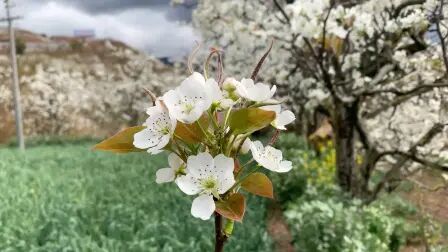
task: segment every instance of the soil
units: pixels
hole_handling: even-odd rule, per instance
[[[275,247],[275,251],[280,252],[295,252],[294,248],[292,244],[292,236],[290,232],[287,224],[284,218],[283,213],[280,206],[278,202],[273,202],[275,203],[270,204],[268,208],[267,226],[268,232],[270,236],[274,242]]]

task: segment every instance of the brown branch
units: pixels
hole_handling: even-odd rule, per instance
[[[283,8],[282,7],[278,2],[277,0],[273,0],[273,1],[275,5],[282,15],[286,20],[287,23],[290,24],[290,19]]]
[[[447,75],[448,73],[448,65],[447,50],[445,42],[445,39],[442,34],[440,24],[443,17],[443,14],[444,0],[440,0],[440,5],[438,8],[438,12],[439,12],[436,18],[435,17],[436,33],[440,41],[440,43],[442,51],[442,56],[446,72]]]
[[[385,89],[377,90],[363,92],[361,95],[366,96],[373,96],[379,94],[387,93],[391,93],[397,96],[405,96],[414,94],[419,95],[420,95],[419,91],[422,89],[427,89],[427,88],[431,90],[435,88],[448,88],[448,83],[437,83],[435,84],[430,84],[420,85],[414,88],[407,91],[405,91],[394,88]]]
[[[334,6],[334,2],[332,1],[328,10],[326,17],[325,17],[322,29],[322,34],[323,32],[321,46],[319,54],[319,58],[322,62],[324,59],[324,54],[326,42],[326,36],[328,19],[329,19],[331,12]]]
[[[371,112],[368,112],[363,115],[363,117],[369,119],[377,116],[381,113],[385,111],[390,108],[395,107],[403,103],[416,96],[429,92],[433,90],[433,88],[427,87],[423,88],[420,88],[407,95],[398,96],[398,97],[391,102],[382,106],[379,108]]]
[[[424,3],[426,1],[424,0],[409,0],[404,2],[403,2],[399,5],[396,8],[394,12],[393,17],[396,18],[400,15],[401,11],[406,8],[413,5],[420,5]]]
[[[383,157],[384,156],[388,155],[395,156],[400,156],[407,159],[423,165],[431,168],[443,171],[448,171],[448,166],[442,165],[436,162],[431,161],[421,158],[418,157],[414,154],[412,154],[400,151],[389,151],[387,152],[381,153]]]
[[[223,252],[225,242],[227,241],[227,237],[224,233],[222,229],[223,229],[223,219],[221,215],[219,213],[215,212],[215,252]]]
[[[422,164],[426,165],[432,168],[448,171],[448,167],[429,161],[416,157],[417,148],[423,146],[431,141],[434,137],[440,133],[447,124],[439,124],[434,124],[432,128],[430,129],[410,148],[408,152],[394,151],[387,151],[379,153],[376,157],[377,162],[383,157],[387,155],[399,155],[400,159],[393,166],[384,176],[381,182],[378,183],[367,201],[369,203],[376,199],[378,195],[384,187],[390,180],[394,174],[398,172],[409,160]]]

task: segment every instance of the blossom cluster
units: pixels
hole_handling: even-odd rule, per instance
[[[245,0],[232,0],[226,1],[200,0],[193,16],[193,23],[199,28],[204,39],[225,49],[229,53],[224,62],[231,74],[237,76],[247,71],[251,65],[246,55],[262,50],[261,42],[273,37],[276,42],[267,70],[263,72],[263,79],[278,85],[278,92],[289,96],[287,105],[299,117],[302,125],[314,120],[313,114],[317,108],[331,112],[335,110],[334,97],[348,103],[360,100],[360,121],[366,130],[368,138],[380,145],[382,150],[405,149],[416,142],[434,123],[446,123],[446,97],[448,88],[435,88],[423,95],[410,99],[403,99],[399,105],[385,109],[387,105],[397,103],[398,94],[406,93],[424,84],[429,86],[442,78],[445,74],[442,51],[431,20],[439,17],[437,11],[441,1],[437,0],[428,0],[412,4],[405,0],[373,0],[350,4],[334,4],[336,1],[322,0],[308,0],[280,2],[283,12],[272,2]],[[442,138],[438,138],[436,142],[428,144],[422,155],[432,152],[447,159],[446,151],[441,152]],[[329,90],[319,66],[312,55],[329,60],[322,62],[327,69],[326,76],[334,82],[335,90]],[[446,18],[441,21],[441,35],[446,38],[448,22]],[[381,110],[374,118],[362,117]],[[448,8],[443,8],[442,18],[448,16]],[[375,93],[375,97],[362,97],[367,93]],[[396,94],[384,90],[397,90]],[[387,71],[387,65],[393,66]]]
[[[288,172],[292,167],[291,162],[283,159],[281,151],[271,146],[265,146],[259,141],[251,141],[250,136],[255,131],[271,125],[278,130],[286,130],[285,126],[295,120],[294,114],[288,110],[282,110],[280,102],[274,99],[276,87],[261,83],[256,83],[251,79],[244,78],[240,82],[233,78],[228,78],[223,81],[208,78],[200,73],[194,71],[189,77],[182,81],[180,85],[154,100],[154,106],[147,109],[148,117],[144,124],[144,128],[133,136],[133,145],[137,148],[146,150],[151,154],[156,154],[166,150],[169,154],[168,159],[169,167],[160,169],[156,172],[156,183],[163,183],[174,182],[182,192],[188,195],[196,195],[191,208],[191,214],[195,217],[205,220],[209,219],[215,211],[219,202],[224,203],[229,196],[238,192],[246,181],[254,174],[259,166],[275,172]],[[239,166],[238,155],[250,151],[257,164],[255,168],[250,169],[251,160],[244,166]],[[256,192],[264,188],[251,189]],[[267,186],[260,182],[259,187]]]

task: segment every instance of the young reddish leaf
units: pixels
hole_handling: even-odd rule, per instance
[[[203,140],[204,136],[203,132],[197,124],[197,123],[190,124],[186,124],[181,122],[177,122],[175,133],[178,136],[184,141],[187,143],[192,144],[201,142]],[[209,124],[208,118],[205,114],[198,120],[201,125],[203,129],[207,129]]]
[[[226,218],[232,220],[241,222],[243,218],[245,210],[245,199],[243,195],[239,193],[236,193],[231,195],[227,198],[223,200],[219,201],[216,202],[216,212],[217,212]]]
[[[273,187],[272,183],[268,177],[264,174],[259,172],[257,172],[250,175],[243,180],[241,184],[241,187],[245,190],[256,195],[273,199],[274,198],[273,191]]]
[[[272,111],[263,110],[259,108],[244,108],[231,113],[229,119],[229,125],[234,134],[240,134],[251,133],[264,128],[270,124],[275,118],[276,114]]]
[[[146,150],[139,149],[133,146],[134,134],[138,133],[146,127],[143,126],[136,126],[134,127],[127,128],[110,137],[94,146],[94,150],[110,151],[116,153],[140,152]]]

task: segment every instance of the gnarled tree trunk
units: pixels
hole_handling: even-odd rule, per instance
[[[336,106],[332,118],[334,130],[334,140],[336,155],[336,166],[338,183],[343,190],[352,194],[353,196],[356,192],[356,165],[355,158],[356,160],[355,149],[355,128],[357,117],[357,104],[345,104],[341,102],[336,102]]]

